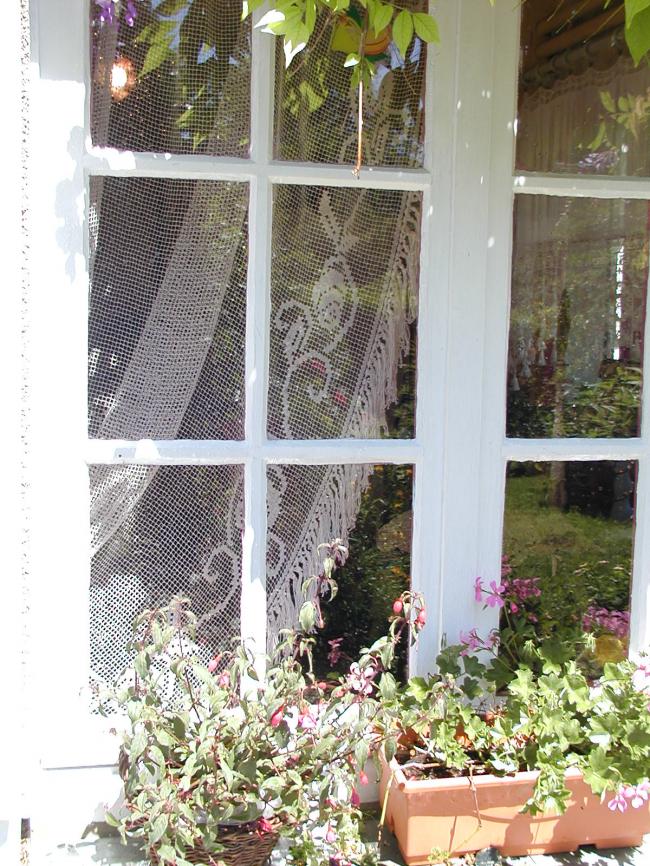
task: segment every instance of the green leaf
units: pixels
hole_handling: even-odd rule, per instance
[[[104,817],[107,824],[112,827],[116,828],[120,826],[120,821],[110,812],[106,812]]]
[[[316,611],[313,602],[309,601],[303,604],[300,610],[299,617],[299,621],[301,628],[304,632],[311,632],[314,628],[316,617]]]
[[[141,652],[136,655],[134,662],[134,667],[137,674],[142,678],[146,677],[149,669],[149,662],[146,653]]]
[[[146,730],[142,729],[136,733],[132,741],[128,752],[132,761],[137,759],[144,751],[148,744],[148,735]]]
[[[421,12],[413,13],[413,22],[415,31],[418,37],[427,43],[440,42],[439,29],[437,23],[431,15]]]
[[[369,755],[369,747],[366,741],[361,740],[357,745],[355,749],[355,760],[360,771],[363,771]]]
[[[378,36],[380,32],[389,26],[392,20],[394,12],[394,8],[389,4],[378,5],[374,16],[374,30],[375,36]]]
[[[177,853],[174,847],[168,844],[163,844],[158,847],[157,852],[158,857],[163,861],[175,862],[177,857]]]
[[[242,15],[242,20],[244,20],[253,12],[263,4],[264,0],[244,0],[243,4]]]
[[[616,108],[614,100],[610,92],[608,91],[602,91],[600,94],[600,98],[605,110],[612,114],[616,113]]]
[[[385,741],[383,748],[386,761],[390,762],[394,756],[397,750],[397,744],[395,740],[390,738]]]
[[[423,702],[429,693],[429,688],[426,680],[422,677],[414,677],[409,678],[408,686],[408,690],[419,703]]]
[[[361,58],[359,54],[353,52],[348,54],[344,63],[344,68],[355,66],[359,64]]]
[[[392,31],[395,44],[402,57],[406,59],[406,54],[414,32],[414,26],[412,14],[406,10],[402,10],[396,17],[394,21]]]
[[[154,821],[151,830],[148,835],[148,843],[152,845],[159,841],[166,832],[168,827],[169,819],[167,814],[160,814]]]
[[[148,50],[141,70],[139,76],[141,78],[152,72],[163,64],[171,53],[169,47],[165,41],[159,41],[153,43]]]
[[[626,0],[626,20],[625,35],[627,44],[636,66],[650,50],[650,0],[636,0],[637,5],[644,4],[645,8],[641,9],[630,19],[628,15],[628,10],[629,0]]]

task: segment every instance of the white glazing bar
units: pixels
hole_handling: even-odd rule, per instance
[[[420,439],[411,441],[401,440],[390,440],[339,439],[337,440],[277,440],[268,442],[259,450],[268,464],[292,464],[325,465],[333,463],[375,463],[404,464],[413,463],[425,454],[425,443]]]
[[[362,168],[358,179],[353,173],[352,166],[274,161],[265,160],[260,156],[251,160],[237,158],[143,153],[102,148],[90,148],[84,158],[84,167],[89,173],[105,176],[160,177],[212,180],[248,180],[252,178],[265,179],[273,183],[305,185],[326,185],[340,187],[406,190],[420,190],[430,183],[431,177],[428,171],[421,169]]]
[[[491,82],[491,100],[493,104],[488,229],[485,241],[487,249],[487,284],[485,318],[485,338],[482,388],[483,410],[480,458],[480,504],[478,564],[477,573],[487,580],[500,580],[505,491],[505,462],[502,456],[502,443],[505,432],[509,312],[512,248],[513,194],[511,180],[514,161],[517,96],[517,74],[519,58],[520,6],[507,0],[497,0],[494,11],[498,48],[494,57]],[[496,608],[492,613],[494,627],[499,626]]]
[[[650,389],[645,382],[642,391],[641,432],[641,453],[639,461],[637,476],[635,510],[635,533],[633,553],[632,583],[630,605],[630,652],[634,653],[645,650],[650,652],[650,420]],[[644,326],[644,346],[649,345],[650,335],[650,316],[646,314]],[[646,287],[646,311],[647,309],[647,297],[650,292],[650,272]]]
[[[266,609],[266,537],[267,515],[266,490],[266,467],[258,450],[266,438],[266,391],[268,360],[272,198],[272,188],[266,174],[262,171],[250,180],[249,254],[247,288],[245,418],[246,441],[251,451],[245,467],[245,521],[242,558],[241,633],[258,655],[258,673],[263,674],[263,655],[266,651],[267,618]],[[271,157],[273,113],[273,56],[274,40],[254,27],[252,35],[251,128],[251,158],[263,169]],[[259,9],[254,19],[255,24],[261,13]]]
[[[564,439],[504,439],[502,453],[505,460],[520,461],[568,460],[575,461],[610,460],[637,460],[644,452],[645,446],[641,438],[617,439],[601,439],[568,438]]]
[[[453,116],[453,96],[455,76],[455,45],[458,23],[457,11],[448,2],[432,5],[431,11],[438,21],[441,32],[441,45],[428,47],[425,99],[425,166],[432,174],[432,186],[423,191],[418,314],[416,417],[416,442],[422,454],[415,457],[411,575],[411,588],[424,594],[428,615],[427,625],[410,654],[410,671],[416,675],[432,671],[439,647],[442,633],[441,608],[443,570],[443,497],[445,434],[444,422],[446,391],[447,341],[450,277],[447,252],[450,244],[452,213],[451,180],[454,157],[453,126],[442,119]]]
[[[597,175],[571,175],[549,174],[519,173],[514,178],[514,193],[521,194],[578,197],[590,197],[602,199],[650,199],[650,179],[642,178],[625,178]]]
[[[136,441],[95,439],[88,441],[85,452],[86,464],[113,465],[122,464],[157,465],[196,465],[241,464],[250,456],[250,449],[245,442],[238,441],[188,440],[142,440]]]
[[[355,439],[325,440],[281,440],[265,441],[253,446],[252,439],[248,441],[184,440],[89,440],[85,450],[85,462],[89,465],[135,464],[140,465],[226,465],[241,464],[253,459],[260,460],[267,464],[291,464],[324,465],[335,463],[352,464],[362,462],[397,464],[409,464],[423,457],[426,446],[422,440],[371,440]]]

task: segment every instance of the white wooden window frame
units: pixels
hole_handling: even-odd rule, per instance
[[[33,682],[41,704],[52,708],[46,731],[39,736],[41,764],[53,768],[113,764],[116,748],[103,720],[89,717],[86,696],[79,691],[88,673],[88,465],[127,463],[166,465],[242,464],[245,468],[245,527],[243,548],[242,631],[265,646],[266,466],[275,463],[406,463],[415,466],[412,585],[426,594],[430,621],[411,660],[414,672],[430,670],[441,641],[455,642],[462,627],[492,628],[495,615],[475,602],[471,584],[478,573],[488,580],[499,577],[507,460],[635,459],[639,460],[631,645],[638,649],[650,641],[650,555],[648,389],[644,389],[642,436],[631,440],[506,440],[505,407],[513,203],[515,194],[583,195],[650,199],[650,180],[513,174],[520,10],[509,0],[444,2],[432,10],[440,22],[441,45],[428,53],[424,167],[418,170],[364,169],[356,180],[347,166],[287,163],[272,160],[273,39],[256,31],[253,36],[251,160],[120,152],[92,147],[88,135],[88,0],[32,0],[32,302],[29,310],[31,449],[30,474]],[[250,223],[247,310],[245,440],[240,442],[87,440],[87,302],[86,193],[89,175],[241,180],[250,184]],[[422,191],[423,205],[417,370],[416,437],[412,440],[268,441],[266,434],[266,386],[268,367],[271,206],[275,184],[305,184]]]

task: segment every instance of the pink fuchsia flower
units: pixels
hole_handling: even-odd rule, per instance
[[[274,828],[272,823],[266,818],[263,817],[258,819],[257,824],[257,831],[259,835],[263,835],[274,832]]]
[[[635,689],[640,692],[650,692],[650,661],[639,665],[632,675],[632,684]]]
[[[310,707],[300,714],[298,718],[298,726],[304,730],[314,730],[317,726],[317,719],[312,714],[312,708]]]
[[[350,801],[351,806],[356,809],[360,807],[361,803],[360,797],[358,792],[354,787],[351,792]]]
[[[328,824],[325,836],[325,841],[331,844],[335,842],[337,838],[337,835],[333,828]]]
[[[230,685],[230,674],[226,671],[221,673],[218,679],[218,685],[222,688],[228,688]]]
[[[426,609],[422,608],[418,613],[416,620],[416,624],[421,628],[425,627],[426,621]]]
[[[219,665],[220,659],[219,655],[210,661],[207,666],[209,672],[214,673],[217,669]]]
[[[375,668],[370,665],[362,670],[358,663],[354,662],[350,667],[350,672],[347,679],[349,688],[353,691],[363,695],[370,695],[373,690],[373,681],[377,672]]]
[[[636,809],[640,808],[647,802],[648,802],[650,790],[650,783],[646,780],[635,786],[626,786],[623,792],[624,796],[629,800],[632,807]]]
[[[482,579],[480,576],[475,578],[474,586],[475,600],[478,602],[482,601],[483,592],[485,591],[482,584]]]
[[[611,811],[619,811],[622,813],[626,811],[628,807],[627,801],[623,793],[619,790],[610,800],[607,805]]]
[[[362,770],[359,774],[359,781],[360,785],[368,785],[369,781],[369,779],[366,773]]]
[[[401,614],[403,610],[403,604],[402,600],[398,598],[393,602],[392,609],[394,614],[397,615]]]
[[[343,641],[343,637],[333,639],[328,641],[330,649],[327,656],[329,662],[331,666],[335,666],[343,654],[342,650],[340,649],[340,645]]]
[[[283,704],[275,710],[272,714],[270,718],[270,723],[273,728],[278,727],[281,723],[283,721],[285,708]]]

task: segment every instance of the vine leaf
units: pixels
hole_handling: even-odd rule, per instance
[[[413,14],[413,21],[415,32],[419,38],[428,43],[440,41],[439,30],[437,23],[430,15],[426,13],[419,12]]]
[[[406,58],[406,53],[414,32],[414,26],[412,14],[406,10],[402,10],[396,17],[393,24],[393,39],[398,50],[403,58]]]

